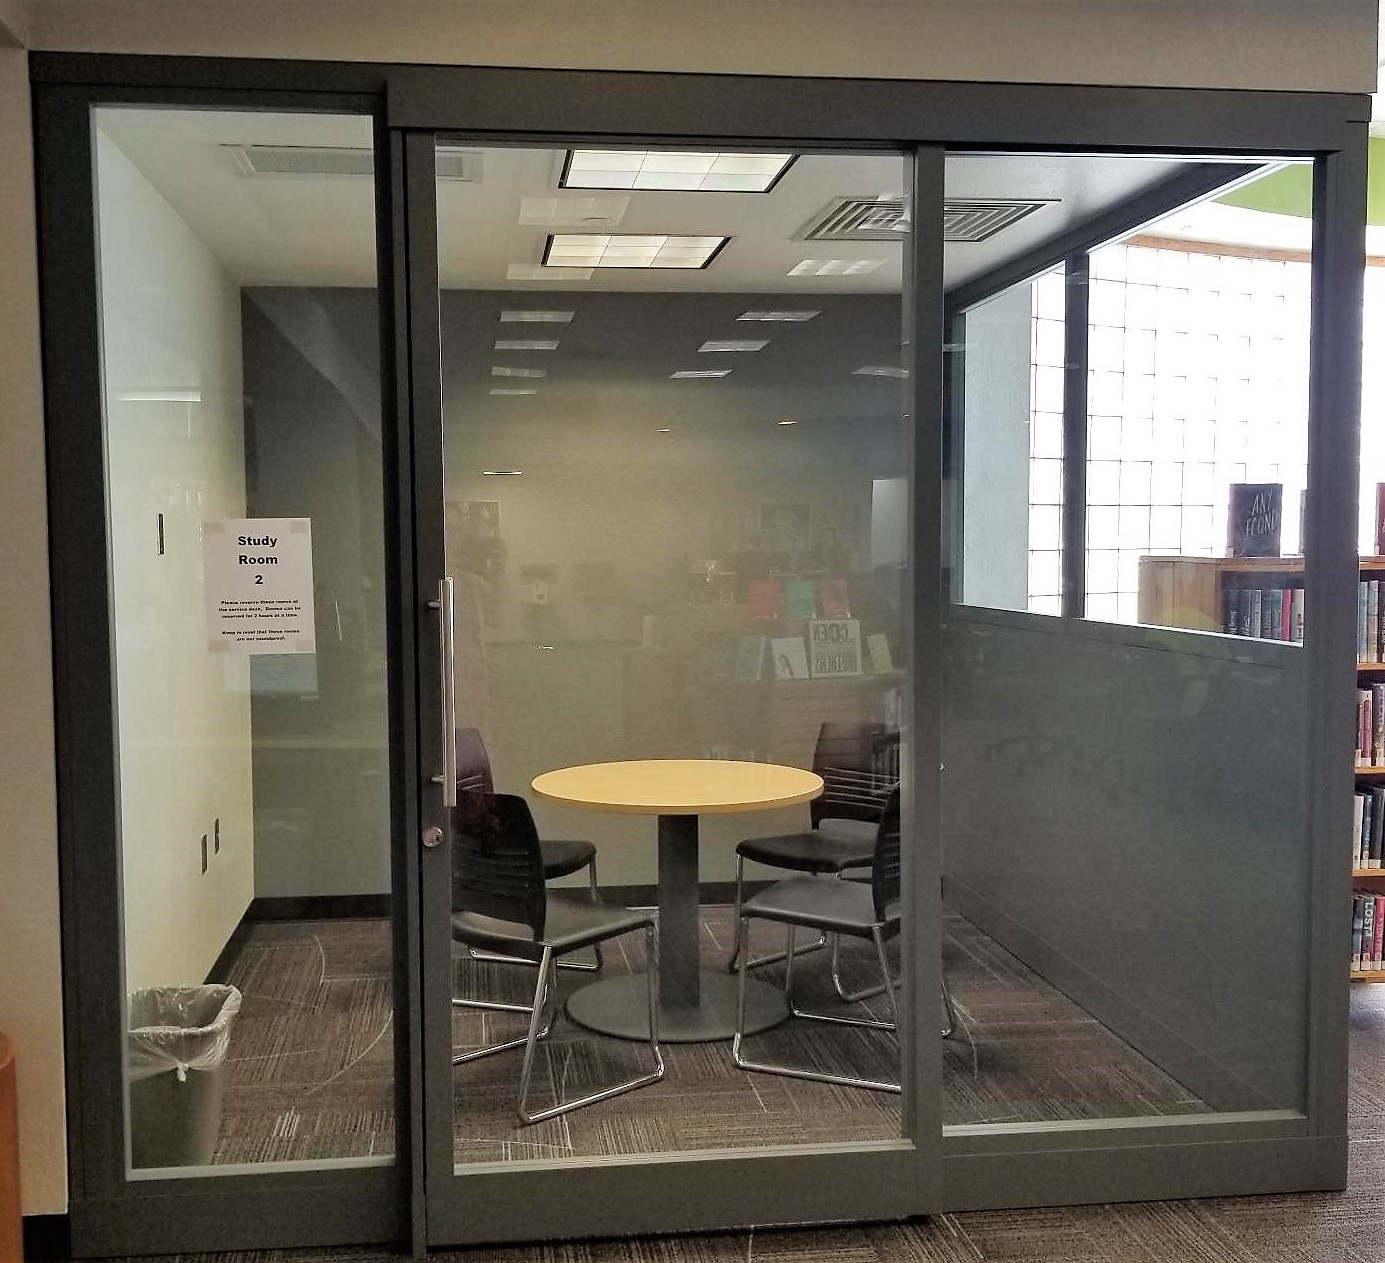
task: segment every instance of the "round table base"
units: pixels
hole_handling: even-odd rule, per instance
[[[579,989],[569,998],[566,1009],[572,1020],[593,1031],[623,1039],[648,1041],[646,978],[640,975],[607,979]],[[697,1008],[661,1008],[659,1036],[662,1043],[702,1042],[731,1039],[735,1031],[737,978],[733,975],[703,971],[700,976],[701,1001]],[[745,1032],[750,1035],[770,1028],[787,1019],[788,1009],[781,989],[747,978]]]

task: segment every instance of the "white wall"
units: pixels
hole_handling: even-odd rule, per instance
[[[245,516],[239,292],[214,258],[110,138],[97,132],[97,176],[109,505],[112,560],[127,989],[203,981],[253,896],[248,661],[208,653],[202,582],[201,527],[205,520]],[[200,403],[132,398],[162,392],[197,392]],[[164,514],[164,553],[157,552],[157,514]],[[207,873],[201,872],[201,838],[209,835]],[[222,848],[216,854],[212,840],[219,817]]]
[[[1376,0],[985,0],[985,4],[940,0],[705,0],[693,6],[677,0],[534,0],[501,6],[490,0],[398,0],[384,8],[375,0],[96,0],[36,0],[33,46],[47,48],[322,59],[341,59],[911,78],[1373,91],[1375,83]]]
[[[785,0],[752,5],[716,0],[698,6],[563,0],[499,7],[485,0],[446,4],[421,0],[382,8],[375,0],[230,3],[217,0],[40,0],[30,36],[34,47],[142,52],[488,62],[519,65],[693,68],[795,73],[860,74],[1265,87],[1354,92],[1375,88],[1376,0],[1151,0],[959,5],[953,0],[877,0],[873,3]],[[26,967],[0,971],[0,1024],[19,1041],[25,1213],[56,1213],[66,1206],[49,634],[36,267],[29,157],[31,146],[26,58],[0,47],[0,148],[9,163],[0,196],[0,528],[6,540],[7,600],[0,603],[0,807],[6,879],[0,886],[0,953]],[[7,0],[6,14],[25,11],[19,0]]]

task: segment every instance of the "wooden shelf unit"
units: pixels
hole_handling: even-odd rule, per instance
[[[1241,580],[1245,576],[1292,579],[1303,577],[1304,561],[1303,556],[1257,557],[1204,557],[1169,555],[1153,555],[1140,558],[1139,574],[1138,619],[1143,624],[1217,632],[1222,632],[1223,593],[1229,579]],[[1385,576],[1385,556],[1360,557],[1359,568],[1363,575]],[[1357,661],[1357,676],[1375,680],[1385,673],[1385,662]],[[1352,880],[1359,882],[1385,881],[1385,869],[1352,869]],[[1385,777],[1385,766],[1357,766],[1354,771],[1356,779],[1374,781]],[[1385,982],[1385,971],[1351,970],[1352,981]],[[1237,581],[1235,587],[1247,586]]]

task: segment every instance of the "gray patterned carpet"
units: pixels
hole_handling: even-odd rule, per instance
[[[1350,1184],[1344,1193],[1240,1198],[940,1215],[921,1222],[793,1231],[755,1231],[657,1239],[636,1239],[448,1252],[430,1256],[445,1263],[1042,1263],[1379,1263],[1385,1243],[1385,1036],[1385,987],[1356,987],[1352,991],[1351,1143]],[[400,1254],[365,1248],[187,1255],[189,1263],[380,1263],[397,1260]],[[321,977],[326,987],[334,961],[345,963],[351,953],[334,954],[324,947]],[[953,924],[950,957],[961,946]],[[373,1051],[347,1072],[355,1075]],[[348,986],[344,975],[329,986]],[[952,963],[964,968],[966,952]],[[973,996],[978,1013],[986,1008]]]
[[[256,923],[228,977],[245,994],[231,1049],[219,1163],[388,1154],[392,1144],[392,1068],[387,925],[380,920]],[[456,1070],[455,1153],[458,1162],[667,1152],[734,1146],[862,1141],[899,1135],[898,1100],[884,1094],[736,1071],[726,1044],[666,1045],[667,1078],[656,1086],[531,1127],[517,1126],[513,1113],[519,1067],[518,1051],[463,1065]],[[1204,1108],[1185,1089],[959,916],[946,917],[945,963],[963,1021],[958,1037],[945,1043],[943,1122],[976,1123],[1187,1113]],[[542,1049],[535,1081],[540,1103],[560,1085],[569,1098],[640,1072],[648,1058],[642,1046],[596,1037],[561,1019]],[[755,1056],[883,1078],[897,1075],[895,1046],[878,1033],[791,1022],[759,1038]],[[522,1003],[532,998],[533,970],[460,961],[456,993]],[[457,1051],[522,1035],[523,1017],[458,1009],[453,1016]],[[829,985],[824,952],[803,957],[794,992],[808,1008],[842,1011]],[[730,911],[709,906],[701,924],[704,961],[724,958],[729,945]],[[605,976],[644,970],[642,943],[635,935],[608,945]],[[874,980],[874,961],[867,943],[843,945],[844,980],[853,988]],[[560,997],[590,981],[590,975],[560,971]],[[782,943],[777,933],[755,942],[757,952]],[[781,966],[768,966],[760,974],[777,983]],[[884,1017],[879,999],[858,1007]]]

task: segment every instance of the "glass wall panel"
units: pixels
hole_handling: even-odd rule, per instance
[[[951,607],[943,644],[943,968],[958,1016],[958,1034],[944,1042],[944,1125],[998,1128],[1303,1108],[1304,1101],[1309,881],[1304,657],[1293,644],[1251,646],[1191,628],[1219,629],[1220,599],[1208,602],[1208,622],[1144,617],[1144,572],[1161,550],[1199,549],[1194,562],[1257,575],[1256,588],[1302,586],[1297,524],[1304,471],[1307,261],[1276,257],[1272,278],[1255,273],[1239,226],[1256,213],[1218,200],[1244,169],[1150,157],[973,155],[948,159],[947,199],[970,202],[992,197],[1031,208],[982,242],[949,243],[945,262],[949,287],[1030,256],[1042,268],[1045,244],[1138,196],[1154,198],[1203,174],[1213,198],[1120,245],[1091,240],[1087,482],[1087,619],[1037,619],[1033,567],[1026,604],[972,601],[990,522],[1023,512],[1024,482],[963,498],[962,600]],[[1224,555],[1231,484],[1283,482],[1284,556],[1233,561]],[[999,441],[968,402],[951,438],[967,454]],[[966,314],[967,345],[992,303],[1025,302],[1011,289]]]
[[[1061,613],[1062,576],[1063,418],[1065,343],[1065,270],[1060,266],[971,308],[959,317],[960,341],[952,351],[962,356],[962,399],[952,419],[954,437],[958,438],[963,498],[961,509],[960,599],[963,604],[1052,615]]]
[[[908,687],[908,448],[902,415],[901,278],[906,228],[907,164],[898,156],[807,156],[454,147],[438,149],[447,567],[453,586],[460,784],[524,799],[542,844],[550,899],[660,909],[665,1080],[530,1127],[518,1119],[522,1049],[461,1061],[454,1070],[456,1163],[609,1157],[754,1145],[848,1143],[899,1136],[899,1096],[740,1068],[733,1061],[736,848],[748,839],[778,839],[742,850],[747,895],[783,878],[815,874],[869,911],[868,886],[836,879],[871,874],[888,797],[898,780],[902,699]],[[638,931],[568,954],[547,999],[555,1024],[537,1045],[530,1109],[589,1093],[648,1070],[645,942]],[[660,841],[654,811],[580,810],[537,792],[533,779],[561,768],[630,760],[695,760],[699,777],[728,762],[816,769],[830,784],[822,804],[702,816],[678,864]],[[784,945],[784,925],[751,921],[749,1060],[898,1084],[899,1044],[887,1031],[786,1019],[783,960],[759,961]],[[486,961],[472,914],[482,907],[468,859],[491,836],[464,795],[454,829],[454,1053],[462,1058],[527,1034],[528,1015],[477,1006],[544,1002],[535,967]],[[843,936],[838,955],[819,948],[796,957],[795,999],[807,1009],[883,1022],[891,1012],[870,938]],[[899,973],[892,918],[886,930],[891,972]],[[818,942],[816,929],[800,930],[799,948]]]
[[[371,124],[366,117],[101,108],[94,116],[119,802],[130,1159],[134,1171],[203,1173],[250,1162],[385,1158],[393,1152],[393,1066],[381,457]]]

